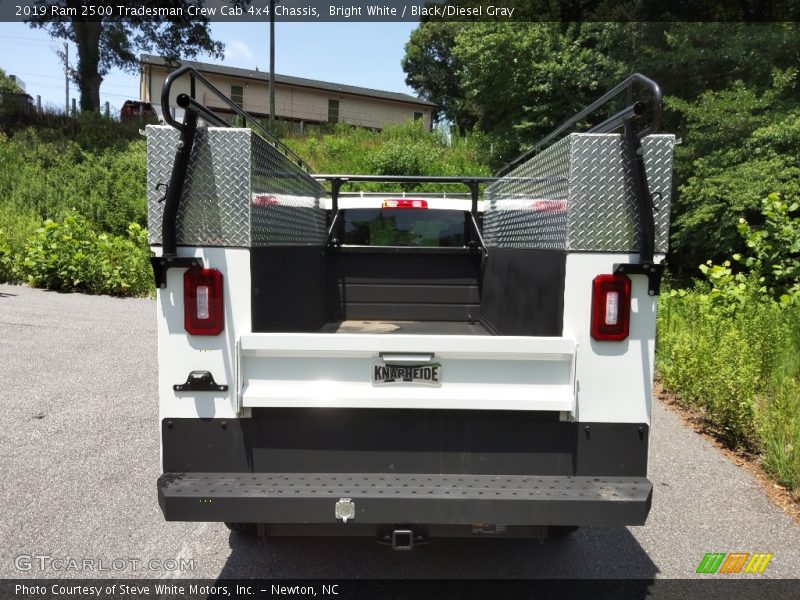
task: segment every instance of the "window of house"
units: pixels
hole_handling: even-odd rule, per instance
[[[232,102],[238,106],[243,107],[244,94],[244,90],[243,86],[237,85],[231,85],[231,93],[230,97]]]
[[[339,101],[335,100],[329,99],[328,104],[328,122],[333,123],[339,123]]]
[[[424,113],[415,111],[413,114],[414,121],[416,122],[423,119],[423,114]]]

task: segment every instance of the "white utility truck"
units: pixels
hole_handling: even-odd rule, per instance
[[[662,95],[656,83],[636,73],[534,146],[496,178],[311,175],[301,161],[258,125],[233,128],[193,97],[196,84],[244,123],[251,118],[189,66],[171,73],[162,92],[162,109],[168,125],[147,127],[150,243],[158,296],[158,349],[162,474],[156,486],[166,520],[224,522],[234,530],[261,535],[370,535],[400,551],[438,536],[543,538],[585,525],[636,525],[645,523],[653,494],[646,467],[652,394],[656,302],[668,238],[673,135],[657,135]],[[365,180],[404,185],[429,182],[466,185],[467,195],[344,192],[344,185]],[[614,114],[582,134],[570,131],[614,103]],[[173,102],[184,110],[181,123],[170,113]]]

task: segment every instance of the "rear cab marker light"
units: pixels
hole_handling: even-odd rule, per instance
[[[384,200],[382,204],[382,208],[409,209],[428,209],[428,202],[425,200],[397,199],[390,199],[388,200]]]

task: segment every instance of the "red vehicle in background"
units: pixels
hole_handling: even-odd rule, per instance
[[[123,105],[120,111],[120,121],[125,122],[139,121],[143,123],[159,123],[159,118],[152,104],[148,102],[133,100],[127,100]]]

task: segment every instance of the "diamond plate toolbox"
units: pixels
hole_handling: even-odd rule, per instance
[[[177,219],[177,241],[178,245],[234,247],[305,245],[322,245],[326,235],[326,215],[323,202],[326,192],[320,184],[268,142],[248,128],[208,128],[197,129]],[[164,197],[170,177],[179,138],[179,132],[172,127],[151,125],[146,127],[147,149],[148,231],[150,244],[160,245]]]
[[[640,244],[640,230],[629,161],[625,152],[623,137],[618,134],[575,134],[565,137],[532,158],[489,187],[485,194],[484,237],[488,246],[579,251],[637,252]],[[668,247],[672,177],[672,160],[675,138],[671,135],[649,135],[641,141],[648,185],[653,198],[655,223],[655,252],[664,253]]]

